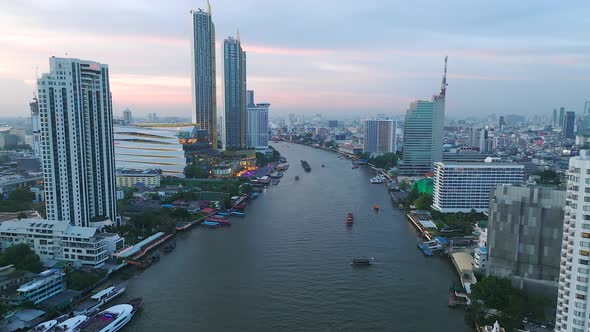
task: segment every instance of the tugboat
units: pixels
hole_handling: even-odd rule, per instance
[[[358,258],[353,258],[351,265],[360,266],[367,266],[372,264],[373,258],[371,257],[356,257]]]
[[[379,210],[379,206],[376,204],[374,204],[373,207],[374,211],[378,212]]]
[[[347,225],[352,225],[353,223],[353,213],[349,212],[347,215],[346,222]]]

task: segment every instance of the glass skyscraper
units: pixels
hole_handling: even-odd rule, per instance
[[[191,11],[192,27],[191,49],[192,77],[191,83],[193,110],[193,122],[201,129],[207,130],[209,141],[217,149],[217,119],[216,86],[215,49],[215,28],[211,16],[211,7],[209,6],[206,12],[201,9],[195,11]]]
[[[246,53],[242,50],[239,38],[228,37],[224,42],[224,95],[225,117],[225,142],[224,147],[227,149],[238,149],[246,147],[246,114],[245,110],[246,104]]]

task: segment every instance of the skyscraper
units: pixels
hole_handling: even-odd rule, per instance
[[[506,124],[504,116],[500,116],[499,119],[499,128],[502,129],[503,129]]]
[[[111,98],[108,66],[97,62],[68,58],[59,58],[51,57],[50,62],[50,72],[42,75],[38,82],[38,89],[41,126],[43,170],[47,205],[47,218],[51,220],[67,221],[76,226],[88,226],[92,220],[107,218],[115,221],[117,217],[115,185],[115,174]]]
[[[559,116],[559,127],[562,128],[563,128],[564,117],[565,115],[565,109],[564,107],[560,107]]]
[[[364,121],[364,146],[363,151],[372,154],[378,154],[391,153],[396,151],[396,122],[391,120],[369,119]]]
[[[197,11],[190,11],[192,22],[191,57],[192,70],[191,73],[192,79],[191,81],[193,122],[201,129],[207,130],[209,139],[215,149],[218,147],[217,140],[217,118],[216,85],[215,48],[215,28],[212,20],[211,11],[211,7],[208,2],[208,8],[206,12],[199,8]]]
[[[584,107],[584,113],[583,113],[584,115],[589,114],[590,114],[590,101],[586,101]]]
[[[553,110],[552,127],[555,128],[558,126],[558,116],[557,109],[555,109]]]
[[[239,34],[237,38],[228,37],[224,42],[224,84],[225,128],[225,148],[237,149],[246,147],[245,135],[246,133],[246,116],[245,112],[246,100],[246,53],[242,50],[240,41]]]
[[[38,158],[42,158],[41,141],[41,129],[39,109],[39,103],[37,98],[33,98],[33,100],[29,103],[31,112],[32,132],[33,139],[31,149],[32,147],[34,155]]]
[[[132,117],[132,112],[128,108],[123,111],[123,120],[125,123],[126,124],[131,124],[133,120]]]
[[[569,112],[566,112],[564,117],[562,129],[562,135],[563,139],[575,139],[574,124],[575,126],[575,112],[571,111],[567,111]]]
[[[269,133],[268,110],[270,103],[254,103],[254,91],[248,89],[248,97],[249,101],[246,110],[246,144],[248,148],[268,148]]]
[[[583,332],[589,330],[590,298],[588,291],[590,284],[590,216],[588,198],[590,191],[590,158],[585,150],[580,150],[580,156],[570,158],[567,176],[567,188],[562,239],[561,262],[557,303],[556,326],[555,331]]]
[[[433,170],[434,163],[442,161],[444,116],[445,110],[446,87],[447,57],[445,57],[445,66],[440,93],[433,96],[432,101],[415,101],[410,104],[410,109],[406,112],[404,128],[403,153],[403,159],[400,164],[399,173],[404,176],[422,175]]]
[[[254,91],[252,90],[247,90],[246,93],[246,105],[247,107],[255,105],[254,102]]]

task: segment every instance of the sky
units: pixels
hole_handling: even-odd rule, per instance
[[[220,73],[222,53],[220,45],[227,36],[235,36],[238,29],[247,58],[247,88],[255,90],[256,102],[271,102],[271,115],[322,113],[335,119],[352,115],[403,114],[413,99],[428,99],[440,89],[444,56],[449,55],[446,116],[459,117],[495,114],[548,114],[561,105],[579,112],[590,95],[590,1],[515,0],[475,1],[471,0],[365,1],[332,0],[211,0],[213,18],[216,28],[218,76]],[[0,116],[26,115],[35,85],[35,76],[48,71],[50,56],[67,56],[109,64],[115,116],[128,106],[137,117],[154,111],[163,116],[191,116],[190,69],[190,9],[206,8],[206,0],[99,0],[70,1],[62,0],[0,0]],[[221,79],[219,75],[218,81],[218,105],[221,105]]]

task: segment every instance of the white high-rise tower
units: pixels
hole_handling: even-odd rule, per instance
[[[47,219],[65,221],[78,226],[88,226],[91,221],[109,218],[113,221],[117,220],[115,189],[115,174],[111,98],[108,66],[97,62],[68,58],[51,57],[50,62],[50,72],[42,75],[38,82],[39,109],[41,126],[41,142],[46,201],[47,201]]]
[[[562,243],[556,321],[555,331],[581,332],[590,330],[590,295],[589,291],[590,281],[590,158],[583,149],[580,156],[570,158],[567,176],[567,188]]]

